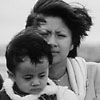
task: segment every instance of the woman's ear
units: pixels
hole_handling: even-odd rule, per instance
[[[9,78],[13,81],[15,81],[15,76],[11,71],[7,71],[8,75]]]
[[[74,46],[72,43],[70,50],[73,50]]]

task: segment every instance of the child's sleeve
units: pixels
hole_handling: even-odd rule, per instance
[[[66,87],[62,86],[58,86],[57,96],[57,100],[78,100],[77,95],[74,95],[76,94],[72,91],[67,88],[69,87],[64,86]]]

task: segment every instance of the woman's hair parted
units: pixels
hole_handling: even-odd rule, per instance
[[[77,47],[80,45],[81,39],[88,35],[87,32],[88,31],[89,31],[91,26],[92,26],[93,22],[92,24],[92,19],[90,15],[88,14],[88,10],[82,5],[78,3],[73,3],[77,5],[75,6],[74,6],[71,4],[69,4],[65,2],[62,0],[38,0],[38,1],[33,8],[30,14],[27,19],[26,24],[26,28],[30,26],[38,25],[37,26],[39,27],[41,22],[45,22],[46,24],[45,17],[53,16],[54,17],[60,17],[68,28],[71,30],[72,34],[72,40],[73,48],[69,53],[68,57],[72,57],[73,58],[77,56]]]

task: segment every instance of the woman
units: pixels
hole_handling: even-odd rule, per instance
[[[77,48],[80,44],[82,38],[83,38],[88,35],[87,34],[86,32],[89,31],[90,27],[91,27],[92,23],[91,17],[89,16],[85,7],[83,5],[81,8],[77,6],[73,6],[61,0],[39,0],[35,5],[32,11],[28,17],[27,19],[26,28],[32,26],[37,25],[38,28],[43,31],[43,35],[42,33],[39,35],[42,35],[52,47],[53,63],[50,69],[49,76],[56,84],[64,86],[68,86],[68,88],[75,92],[78,96],[79,100],[94,100],[92,99],[100,100],[100,80],[98,77],[100,74],[100,68],[98,64],[90,62],[90,63],[85,62],[85,61],[83,58],[77,57]]]

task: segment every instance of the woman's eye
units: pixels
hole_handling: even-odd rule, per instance
[[[42,37],[47,38],[48,36],[48,34],[40,34]]]
[[[59,34],[59,35],[57,36],[62,38],[67,36],[60,34]]]
[[[63,33],[59,31],[57,32],[56,33],[57,37],[62,38],[67,36]]]

